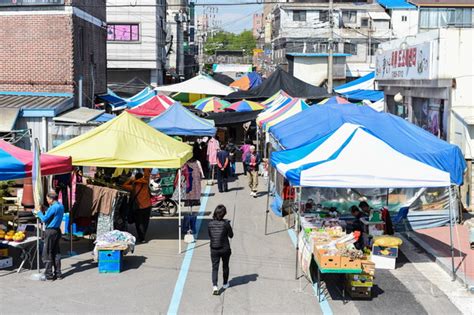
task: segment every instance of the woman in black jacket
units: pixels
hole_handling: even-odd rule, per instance
[[[224,205],[218,205],[215,210],[213,216],[213,220],[209,222],[208,230],[210,241],[210,245],[212,268],[213,295],[218,295],[219,291],[217,286],[219,265],[221,258],[223,263],[223,289],[227,289],[229,286],[228,282],[229,274],[229,263],[231,252],[229,238],[233,238],[233,231],[229,221],[223,219],[226,214],[226,209]]]

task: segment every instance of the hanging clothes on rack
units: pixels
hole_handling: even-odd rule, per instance
[[[202,169],[201,164],[198,160],[192,159],[186,163],[188,169],[188,173],[190,170],[190,174],[189,178],[191,183],[191,189],[187,190],[184,198],[185,206],[200,206],[201,190],[201,179],[205,176]]]

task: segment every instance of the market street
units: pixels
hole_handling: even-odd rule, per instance
[[[229,193],[218,193],[216,185],[210,190],[198,240],[190,256],[187,252],[177,256],[177,218],[153,218],[150,228],[150,242],[136,246],[135,252],[124,257],[124,271],[119,274],[99,274],[89,251],[73,257],[63,259],[65,279],[49,283],[30,281],[28,271],[18,275],[4,270],[0,272],[0,299],[9,303],[2,303],[0,313],[79,313],[90,313],[219,314],[316,314],[320,313],[331,314],[379,314],[381,309],[387,314],[468,314],[473,309],[472,296],[456,282],[452,283],[448,275],[411,244],[405,244],[402,248],[415,263],[410,263],[403,254],[399,259],[396,270],[377,270],[373,297],[371,301],[349,301],[344,306],[339,291],[330,283],[328,302],[318,303],[313,288],[306,279],[294,280],[295,254],[291,238],[285,227],[285,222],[271,213],[269,217],[269,235],[264,236],[264,214],[265,202],[263,179],[260,180],[260,197],[255,199],[249,196],[246,178],[241,175],[239,180],[230,183]],[[228,219],[232,220],[235,236],[231,243],[232,249],[230,268],[230,288],[219,296],[211,295],[209,244],[207,233],[207,223],[214,208],[222,202],[228,209]],[[90,250],[87,244],[75,244],[75,250]],[[190,258],[188,269],[183,280],[183,262]],[[67,243],[63,241],[63,249],[67,248]]]

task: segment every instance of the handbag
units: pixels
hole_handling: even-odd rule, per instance
[[[193,233],[192,235],[192,230],[188,230],[188,231],[184,238],[184,242],[189,244],[190,243],[194,243],[195,241]]]
[[[129,201],[129,204],[127,216],[127,220],[128,224],[132,224],[135,223],[135,218],[134,214],[137,209],[138,211],[138,203],[136,202],[139,194],[143,188],[143,184],[137,193],[136,194],[134,193],[133,192],[135,189],[135,184],[133,184],[133,186],[132,193],[133,193]]]

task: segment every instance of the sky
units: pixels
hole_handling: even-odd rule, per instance
[[[215,20],[220,22],[223,29],[230,32],[239,33],[246,29],[252,29],[252,17],[254,13],[260,13],[263,11],[263,7],[260,3],[255,5],[225,6],[221,6],[211,5],[217,8],[217,12],[215,15]],[[201,15],[207,6],[203,7],[198,5],[209,3],[209,4],[224,3],[236,3],[236,0],[195,0],[196,6],[196,16]]]

